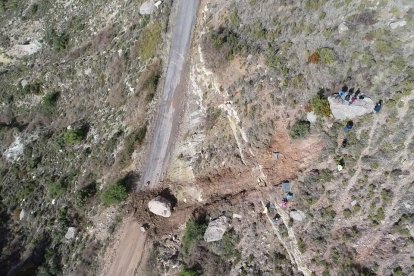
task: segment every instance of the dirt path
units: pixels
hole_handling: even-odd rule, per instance
[[[116,249],[114,252],[108,251],[107,256],[102,273],[102,275],[106,275],[110,276],[117,275],[141,275],[141,263],[143,263],[147,256],[147,249],[146,247],[147,237],[146,233],[141,232],[139,223],[132,217],[129,217],[125,219],[120,228],[120,236],[119,240],[115,240],[113,246],[109,246]]]

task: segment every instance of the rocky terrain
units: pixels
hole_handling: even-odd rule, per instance
[[[113,274],[178,275],[411,275],[414,270],[414,179],[412,169],[414,165],[414,3],[410,1],[309,0],[303,1],[275,0],[201,1],[194,31],[190,57],[186,70],[185,96],[181,102],[185,107],[168,170],[162,182],[151,190],[132,193],[140,179],[148,152],[168,57],[174,2],[112,1],[36,1],[0,0],[0,151],[1,274],[80,275]],[[345,86],[360,90],[364,98],[350,104],[335,95]],[[112,252],[129,251],[128,260],[118,264]],[[381,110],[374,112],[373,107],[380,100],[384,101]],[[139,262],[140,272],[132,271]]]

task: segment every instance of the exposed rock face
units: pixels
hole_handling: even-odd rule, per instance
[[[171,202],[170,202],[165,198],[161,196],[159,196],[155,198],[148,203],[148,207],[151,212],[157,215],[165,217],[170,217],[171,215]]]
[[[295,210],[290,212],[290,216],[293,220],[298,221],[303,221],[306,217],[305,213],[299,210]]]
[[[328,99],[330,106],[331,112],[335,119],[342,120],[351,119],[373,112],[375,105],[373,101],[369,98],[365,97],[364,99],[360,99],[349,105],[347,101],[343,101],[334,97],[329,97]]]
[[[76,236],[77,230],[75,227],[69,227],[66,234],[65,233],[65,238],[68,239],[72,239]]]
[[[153,0],[151,0],[144,2],[140,7],[140,14],[145,15],[149,15],[153,13],[155,11],[156,7]]]
[[[227,223],[227,218],[224,216],[222,216],[217,219],[209,223],[208,227],[205,232],[204,236],[204,240],[207,242],[212,242],[216,241],[221,240],[228,226]]]

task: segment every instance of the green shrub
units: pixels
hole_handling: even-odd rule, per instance
[[[155,23],[145,27],[140,36],[137,44],[138,48],[139,56],[145,61],[147,61],[155,56],[158,46],[160,42],[161,38],[162,25],[159,23]]]
[[[118,181],[105,189],[102,195],[102,200],[104,204],[108,206],[112,205],[116,205],[124,201],[128,198],[128,187],[127,187],[125,182],[123,181]]]
[[[50,198],[56,198],[64,194],[67,188],[67,186],[65,182],[59,181],[57,182],[52,182],[47,185],[48,194]]]
[[[222,50],[227,60],[231,60],[236,54],[241,52],[243,47],[240,43],[240,41],[238,35],[234,32],[226,28],[222,28],[215,31],[211,32],[210,37],[210,39],[214,48]]]
[[[82,127],[83,128],[71,129],[67,130],[67,131],[64,135],[64,143],[67,145],[72,145],[80,143],[84,138],[86,138],[87,131]]]
[[[54,50],[59,52],[64,50],[67,49],[69,40],[69,35],[64,32],[58,34],[55,29],[48,29],[46,32],[44,39],[49,46],[53,47]]]
[[[312,109],[317,116],[322,117],[328,117],[332,114],[331,113],[329,102],[327,98],[323,95],[324,90],[320,90],[317,95],[311,99],[310,104],[311,102]]]
[[[328,65],[332,64],[336,61],[336,57],[334,52],[332,49],[328,48],[319,48],[317,51],[321,59],[321,62],[324,64]]]
[[[182,239],[182,245],[183,253],[187,255],[197,242],[201,240],[207,227],[207,225],[205,224],[199,223],[191,219],[186,223],[186,230]]]
[[[351,210],[347,208],[347,210],[346,208],[343,212],[344,217],[347,218],[351,217],[352,212],[351,211]]]
[[[96,183],[94,182],[80,189],[76,192],[75,199],[75,204],[79,207],[83,206],[87,202],[89,198],[93,197],[96,193]]]
[[[144,125],[137,130],[129,134],[126,138],[124,144],[124,149],[122,153],[120,159],[122,164],[123,163],[124,164],[130,160],[132,154],[136,148],[138,146],[142,144],[145,138],[147,130],[147,126],[145,125]]]
[[[56,106],[57,101],[59,97],[59,92],[53,92],[46,94],[42,99],[42,104],[44,108],[48,111],[52,111]]]
[[[183,271],[180,272],[180,276],[197,276],[198,274],[194,271],[190,269],[186,268],[184,268]]]
[[[296,122],[295,123],[291,128],[290,133],[291,138],[295,139],[302,138],[306,137],[309,133],[310,131],[310,122],[302,120],[300,120]]]
[[[286,77],[289,73],[289,69],[286,65],[287,63],[277,51],[271,48],[270,48],[266,51],[265,56],[265,63],[268,67],[279,71],[282,76]]]

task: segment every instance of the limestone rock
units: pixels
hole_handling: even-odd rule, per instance
[[[375,106],[374,102],[369,98],[365,97],[364,99],[358,99],[357,101],[350,105],[346,102],[341,100],[334,97],[329,97],[328,99],[330,106],[331,112],[335,119],[341,120],[352,119],[370,113],[372,113]]]
[[[406,21],[405,20],[401,20],[401,21],[394,22],[390,24],[390,28],[392,29],[396,29],[396,28],[405,26],[406,25]]]
[[[72,239],[76,236],[77,230],[75,227],[69,227],[66,234],[65,233],[65,238],[68,239]]]
[[[341,34],[348,31],[349,29],[347,25],[343,22],[338,26],[338,32]]]
[[[156,7],[153,0],[151,0],[144,2],[140,7],[140,14],[145,15],[149,15],[153,13],[155,11]]]
[[[312,111],[313,112],[309,112],[306,114],[307,120],[311,123],[315,123],[317,121],[317,117],[315,113]]]
[[[26,210],[22,209],[19,215],[19,219],[20,221],[24,219],[25,215],[25,211]]]
[[[216,241],[221,240],[228,226],[227,223],[227,219],[225,216],[221,216],[215,220],[211,221],[208,226],[204,234],[204,240],[207,242],[212,242]]]
[[[148,203],[148,207],[151,212],[157,215],[165,217],[170,217],[171,215],[171,202],[169,201],[165,198],[161,196],[159,196],[155,198]]]
[[[305,213],[299,210],[293,210],[295,211],[291,211],[290,214],[289,214],[292,219],[296,221],[303,221],[306,217]]]

